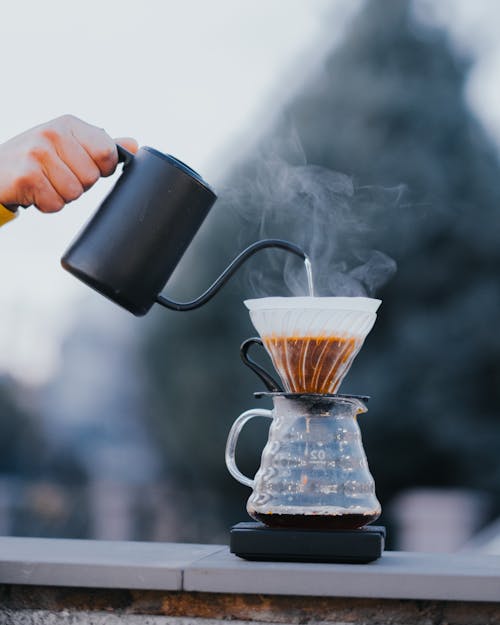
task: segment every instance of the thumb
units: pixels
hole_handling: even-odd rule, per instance
[[[114,141],[130,152],[134,154],[138,151],[138,143],[135,139],[128,137],[121,137],[119,138],[115,138]]]

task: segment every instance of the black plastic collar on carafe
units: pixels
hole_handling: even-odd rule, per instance
[[[365,402],[369,402],[370,396],[363,395],[343,394],[332,394],[310,393],[291,393],[283,391],[284,392],[272,392],[260,391],[258,392],[254,392],[254,397],[258,399],[263,398],[270,398],[282,396],[288,399],[321,400],[329,401],[335,399],[356,399]]]

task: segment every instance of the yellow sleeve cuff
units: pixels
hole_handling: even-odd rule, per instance
[[[16,218],[18,213],[15,211],[10,210],[0,203],[0,227]]]

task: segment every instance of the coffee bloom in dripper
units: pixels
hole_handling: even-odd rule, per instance
[[[376,320],[376,312],[382,300],[361,297],[271,297],[244,301],[250,312],[250,317],[264,344],[287,392],[294,393],[312,393],[331,394],[336,392]]]

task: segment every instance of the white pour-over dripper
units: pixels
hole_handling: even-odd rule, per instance
[[[376,320],[376,312],[382,300],[363,297],[271,297],[244,301],[252,321],[270,357],[286,391],[290,393],[311,393],[332,394],[336,392]]]

